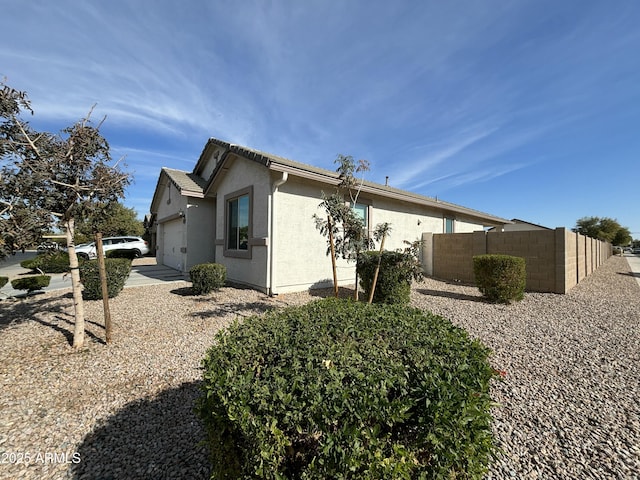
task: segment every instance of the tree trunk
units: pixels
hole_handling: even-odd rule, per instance
[[[336,298],[339,296],[338,281],[337,276],[336,257],[334,241],[333,232],[332,227],[333,229],[333,222],[331,217],[329,214],[327,221],[329,235],[331,256],[332,261],[333,277],[334,290],[334,294]]]
[[[69,218],[65,222],[68,251],[71,275],[75,320],[75,324],[73,340],[73,347],[77,349],[84,347],[85,322],[83,301],[82,296],[82,286],[80,280],[78,258],[75,249],[74,238],[74,218]]]
[[[112,326],[110,312],[108,294],[108,290],[106,270],[102,240],[102,234],[97,232],[95,236],[97,259],[98,263],[103,303],[104,318],[105,324],[105,338],[107,344],[111,343]]]
[[[372,281],[371,290],[369,295],[368,302],[370,304],[372,303],[379,274],[381,264],[381,260],[382,254],[384,248],[384,244],[386,237],[386,233],[382,238],[379,253],[379,255],[375,271],[374,272],[374,276]]]

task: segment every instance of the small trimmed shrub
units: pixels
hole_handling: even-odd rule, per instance
[[[473,257],[474,274],[476,284],[483,296],[490,302],[505,303],[522,300],[524,296],[524,291],[526,284],[526,266],[524,258],[505,255],[479,255]]]
[[[8,282],[9,278],[4,276],[0,276],[0,288],[4,287]]]
[[[441,317],[402,305],[371,304],[331,298],[247,318],[218,333],[203,362],[204,380],[197,409],[206,427],[214,471],[212,478],[398,479],[481,478],[494,454],[491,426],[489,383],[498,374],[488,363],[489,350],[462,330]]]
[[[373,299],[374,303],[403,304],[408,304],[410,300],[411,284],[413,279],[418,276],[418,271],[412,256],[405,252],[391,251],[383,251],[380,268]],[[360,285],[365,294],[365,299],[369,296],[378,259],[380,255],[380,251],[367,251],[360,254],[356,265],[357,273],[360,279]]]
[[[224,286],[226,279],[226,268],[224,265],[213,263],[206,263],[193,266],[189,271],[190,278],[192,282],[192,290],[194,294],[199,295],[207,294],[214,290],[218,290]]]
[[[117,296],[123,288],[130,273],[131,267],[131,261],[127,259],[113,258],[105,258],[105,266],[107,281],[108,297],[112,298]],[[97,300],[102,298],[102,294],[98,264],[98,260],[84,261],[80,267],[80,277],[81,281],[84,286],[83,294],[83,298],[87,300]]]
[[[12,287],[17,290],[26,290],[28,293],[39,290],[48,286],[50,282],[51,277],[44,275],[40,275],[36,276],[25,277],[21,278],[12,280],[11,283]]]
[[[21,261],[20,265],[24,268],[32,270],[40,270],[46,273],[64,273],[69,271],[69,257],[67,252],[54,252],[50,253],[40,254],[31,259]]]

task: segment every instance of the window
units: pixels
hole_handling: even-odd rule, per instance
[[[445,233],[454,233],[454,219],[452,218],[446,218],[445,216]]]
[[[228,256],[244,258],[251,258],[250,248],[251,228],[251,187],[225,196],[225,226],[224,255]]]
[[[368,205],[359,203],[357,203],[353,206],[353,210],[354,212],[356,217],[362,219],[365,230],[368,230]]]

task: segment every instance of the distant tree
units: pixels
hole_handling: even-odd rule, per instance
[[[65,129],[58,135],[36,131],[20,117],[23,110],[33,113],[25,93],[0,83],[0,160],[2,181],[10,183],[11,189],[0,191],[4,229],[15,218],[17,209],[25,209],[38,219],[53,227],[57,223],[65,229],[69,254],[75,316],[75,324],[73,346],[78,349],[84,345],[84,313],[77,258],[74,241],[76,219],[87,218],[102,205],[113,202],[123,196],[124,190],[130,181],[129,174],[122,172],[117,164],[112,167],[108,143],[99,132],[100,125],[93,126],[90,120],[91,110],[85,118]]]
[[[126,235],[137,236],[143,235],[145,231],[142,221],[138,220],[136,212],[133,208],[128,208],[117,202],[111,202],[93,211],[87,218],[79,220],[76,225],[76,240],[81,237],[91,238],[98,232],[102,233],[104,237],[113,236],[122,236]]]
[[[632,238],[629,229],[620,225],[617,220],[607,217],[584,217],[577,220],[576,225],[572,231],[589,237],[608,242],[616,246],[627,245],[632,241]]]

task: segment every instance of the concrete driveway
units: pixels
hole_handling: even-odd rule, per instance
[[[133,260],[131,273],[125,284],[125,288],[188,280],[188,275],[165,266],[156,264],[155,258],[145,257]],[[0,276],[7,276],[10,280],[34,274],[20,266],[21,261],[35,257],[36,251],[26,251],[24,254],[20,252],[0,262]],[[66,289],[71,289],[71,277],[67,274],[50,274],[51,278],[49,287],[45,288],[44,292]],[[12,289],[10,281],[0,291],[0,299],[24,295],[24,291]]]

